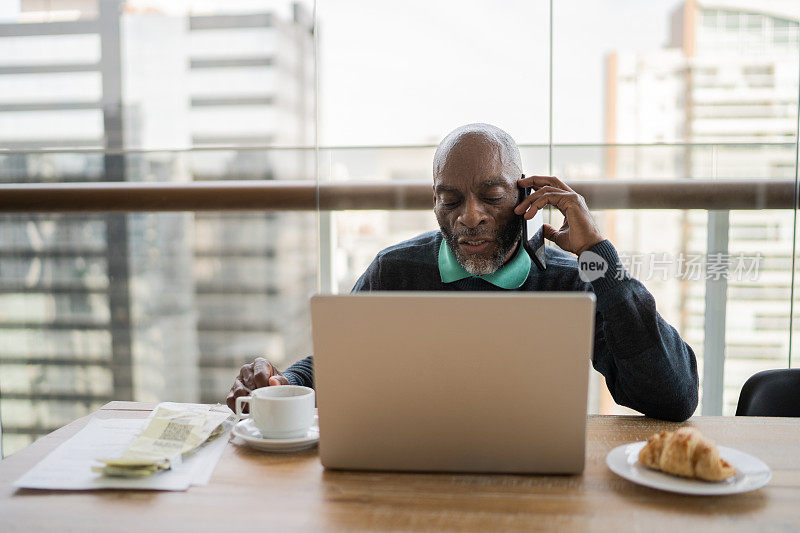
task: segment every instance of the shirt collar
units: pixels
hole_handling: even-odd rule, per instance
[[[495,272],[487,275],[472,276],[459,263],[444,239],[442,239],[438,257],[438,265],[441,279],[443,283],[451,283],[471,276],[484,280],[498,287],[505,289],[516,289],[523,285],[529,274],[532,261],[528,253],[520,246],[512,259]]]

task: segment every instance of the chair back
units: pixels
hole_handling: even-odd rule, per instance
[[[743,416],[800,417],[800,369],[777,369],[759,372],[749,378],[745,383],[741,391],[737,407],[736,416]]]

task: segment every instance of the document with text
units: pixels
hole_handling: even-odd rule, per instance
[[[92,467],[98,465],[98,460],[121,455],[141,432],[150,419],[114,419],[92,418],[84,428],[57,448],[14,483],[14,487],[36,489],[63,490],[127,489],[179,491],[186,490],[191,486],[207,484],[227,444],[229,431],[206,443],[169,469],[144,478],[124,478],[104,476],[92,471]],[[171,409],[191,411],[210,410],[208,405],[165,403],[161,405]]]

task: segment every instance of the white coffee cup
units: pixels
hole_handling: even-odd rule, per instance
[[[250,396],[236,398],[235,410],[238,417],[245,418],[252,418],[255,425],[259,430],[264,438],[295,438],[304,437],[313,423],[315,406],[315,393],[313,389],[304,386],[287,385],[263,387],[253,390]],[[246,414],[242,413],[243,404],[248,404],[250,413]]]

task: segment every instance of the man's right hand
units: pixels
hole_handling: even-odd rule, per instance
[[[249,396],[252,391],[258,388],[269,386],[288,385],[290,384],[288,380],[277,368],[262,357],[257,357],[253,363],[243,365],[227,397],[226,401],[229,408],[235,411],[236,398],[243,396]]]

